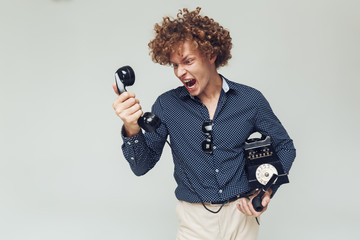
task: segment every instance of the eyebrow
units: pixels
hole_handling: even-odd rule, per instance
[[[190,54],[188,55],[183,58],[182,57],[182,61],[185,61],[190,58],[194,58],[194,56]]]
[[[194,58],[193,54],[187,54],[189,55],[185,55],[185,56],[181,58],[180,62],[184,62],[185,61],[189,58]],[[172,64],[178,64],[171,61],[169,62]]]

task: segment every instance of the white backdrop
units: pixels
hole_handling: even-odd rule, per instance
[[[180,1],[164,0],[140,1],[106,0],[0,0],[0,221],[0,240],[51,240],[175,239],[176,226],[173,166],[168,146],[156,167],[142,178],[133,175],[121,152],[120,120],[113,112],[112,103],[115,98],[112,88],[114,72],[120,66],[131,65],[136,73],[136,84],[128,89],[136,93],[145,111],[149,111],[153,102],[159,94],[180,84],[170,68],[152,63],[147,46],[153,35],[152,27],[166,15],[175,16],[179,8],[202,6],[202,13],[211,17],[230,30],[233,41],[233,57],[228,65],[218,71],[229,79],[252,86],[262,91],[293,139],[297,150],[297,157],[290,173],[290,183],[281,187],[262,219],[260,239],[296,240],[311,239],[359,239],[358,220],[359,212],[359,161],[358,150],[360,130],[359,94],[360,58],[360,0],[247,0],[184,0]]]

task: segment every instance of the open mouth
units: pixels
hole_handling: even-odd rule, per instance
[[[196,79],[187,79],[189,80],[185,80],[184,83],[188,89],[190,89],[194,87],[196,83]]]

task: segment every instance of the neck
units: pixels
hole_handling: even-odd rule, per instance
[[[214,117],[218,102],[221,93],[222,85],[222,79],[217,73],[215,78],[215,75],[214,77],[209,83],[209,85],[203,93],[204,94],[199,95],[198,97],[205,106],[207,107],[210,119],[213,119]]]
[[[213,102],[213,101],[217,102],[219,98],[221,92],[222,86],[222,79],[218,73],[217,73],[213,75],[212,76],[204,92],[200,95],[198,97],[206,106],[206,102]]]

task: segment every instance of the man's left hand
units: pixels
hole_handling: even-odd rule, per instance
[[[254,206],[253,208],[252,202],[253,198],[257,196],[258,195],[260,191],[257,191],[254,195],[250,197],[250,200],[249,200],[245,198],[240,198],[236,204],[239,211],[241,211],[244,215],[249,216],[253,216],[258,217],[264,212],[265,212],[270,202],[270,197],[272,193],[272,190],[270,189],[264,193],[262,200],[262,206],[264,207],[262,211],[260,212],[255,211]]]

